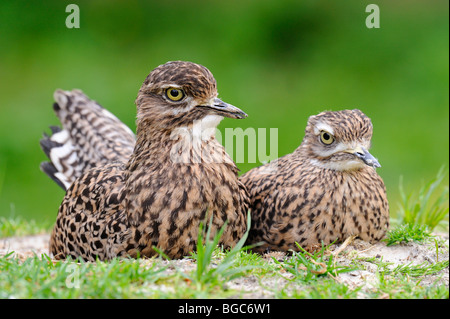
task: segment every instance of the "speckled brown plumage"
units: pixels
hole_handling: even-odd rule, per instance
[[[217,98],[216,82],[212,74],[204,67],[194,63],[177,61],[167,63],[154,69],[143,83],[136,100],[137,110],[137,140],[132,154],[126,159],[87,170],[71,184],[61,205],[51,237],[50,248],[52,254],[58,259],[68,256],[81,257],[86,260],[109,259],[118,256],[151,256],[156,254],[152,246],[157,247],[171,258],[179,258],[194,251],[200,222],[212,220],[212,235],[228,221],[220,243],[226,247],[234,246],[246,231],[247,193],[244,186],[237,178],[237,168],[214,135],[216,126],[224,116],[234,118],[243,118],[247,115],[237,108]],[[178,94],[183,97],[176,101],[171,99]]]
[[[372,134],[372,124],[369,118],[358,110],[346,110],[335,112],[325,112],[309,118],[302,143],[294,152],[265,165],[251,170],[242,176],[241,180],[249,190],[252,224],[247,244],[265,243],[254,250],[297,250],[295,241],[304,248],[311,250],[323,244],[329,244],[334,241],[341,241],[352,235],[356,235],[365,241],[375,242],[383,237],[389,225],[389,210],[384,183],[374,168],[380,166],[378,162],[369,152]]]

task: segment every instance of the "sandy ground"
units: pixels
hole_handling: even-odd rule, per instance
[[[421,244],[412,242],[388,247],[382,242],[372,245],[357,238],[341,251],[335,259],[337,263],[346,265],[350,263],[352,259],[359,257],[375,258],[386,263],[393,263],[388,267],[392,269],[399,265],[404,265],[432,264],[440,261],[449,260],[449,233],[438,234],[441,239],[437,252],[435,243]],[[48,254],[49,234],[28,236],[4,238],[0,238],[0,255],[4,255],[12,251],[19,258],[23,260],[36,254]],[[261,283],[257,277],[253,276],[243,277],[227,283],[229,288],[245,292],[239,297],[250,298],[271,298],[273,294],[272,290],[285,285],[283,278],[289,279],[290,274],[284,272],[283,277],[277,276],[270,276]],[[347,284],[351,289],[361,286],[364,292],[377,286],[376,264],[372,262],[367,262],[359,260],[364,266],[365,270],[358,270],[341,274],[335,280]],[[447,268],[437,274],[424,276],[421,281],[421,285],[425,286],[437,283],[449,287],[449,269]],[[184,271],[190,271],[195,269],[195,263],[188,259],[170,261],[172,269],[180,269]],[[281,253],[276,253],[272,256],[280,259],[285,255]],[[341,247],[337,245],[330,249],[333,253]],[[273,262],[271,256],[263,256],[269,262]],[[153,288],[166,289],[174,289],[171,287],[160,287]]]

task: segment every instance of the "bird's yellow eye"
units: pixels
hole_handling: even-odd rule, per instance
[[[329,145],[333,143],[335,139],[334,140],[334,136],[329,133],[325,131],[322,131],[320,135],[321,142],[327,145]]]
[[[170,88],[166,89],[166,97],[173,101],[180,101],[184,96],[185,95],[183,90],[182,89],[174,88]]]

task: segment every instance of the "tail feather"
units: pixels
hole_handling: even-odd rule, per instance
[[[57,126],[52,126],[54,125],[48,127],[51,129],[52,133],[53,134],[57,133],[61,131],[61,128]]]
[[[49,159],[50,157],[50,153],[53,148],[57,148],[62,146],[64,145],[60,143],[53,140],[52,140],[50,136],[44,133],[43,136],[44,137],[40,140],[40,144],[41,148]]]
[[[52,163],[48,162],[42,162],[40,165],[40,169],[45,173],[62,188],[65,190],[69,187],[67,185],[71,186],[70,185],[70,183],[65,178],[63,174],[62,176]]]
[[[40,146],[50,161],[41,164],[41,170],[56,182],[61,187],[66,190],[76,178],[80,176],[87,170],[93,167],[100,166],[113,162],[126,162],[133,150],[135,142],[134,133],[116,117],[97,103],[91,100],[79,90],[67,91],[57,90],[54,95],[55,101],[53,108],[63,127],[50,126],[51,135],[44,134],[40,142]]]

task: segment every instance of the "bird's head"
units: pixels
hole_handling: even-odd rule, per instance
[[[136,100],[138,121],[146,120],[151,122],[154,125],[158,125],[165,128],[176,128],[182,126],[186,126],[198,120],[203,120],[207,119],[210,125],[217,126],[220,121],[223,117],[227,117],[241,119],[248,115],[238,108],[230,104],[224,102],[218,98],[216,81],[211,72],[204,66],[190,62],[178,61],[172,62],[168,62],[155,68],[147,77],[140,89]]]
[[[312,163],[320,167],[342,171],[357,170],[367,165],[376,168],[381,166],[376,158],[369,153],[373,129],[371,121],[366,115],[359,110],[355,109],[332,112],[323,112],[309,118],[302,147],[306,147],[308,156]]]

